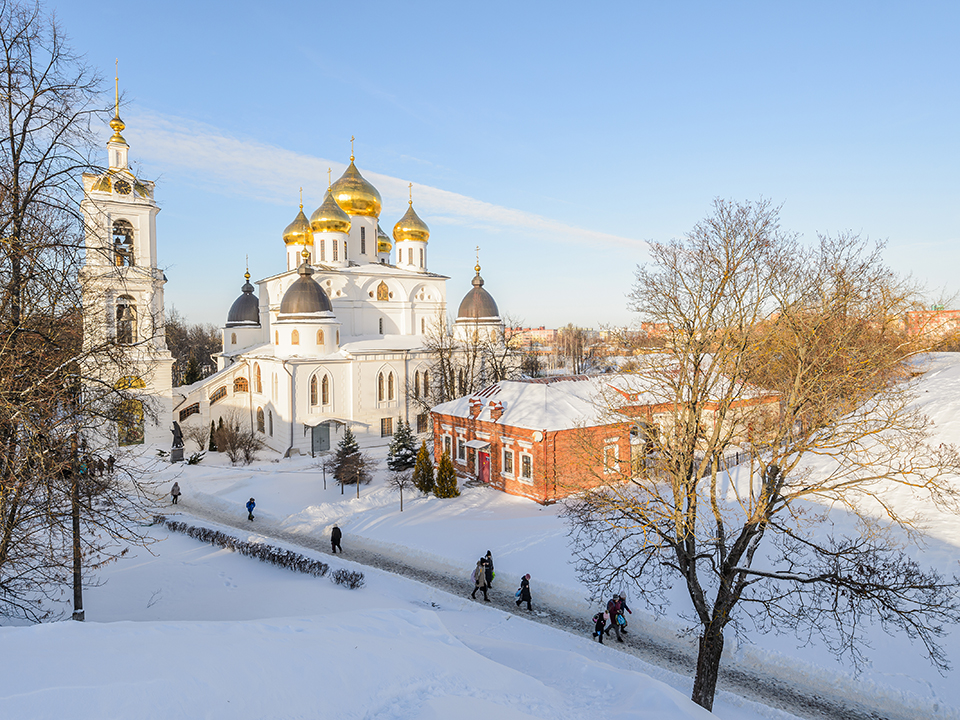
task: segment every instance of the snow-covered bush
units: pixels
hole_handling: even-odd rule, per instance
[[[343,585],[350,589],[357,589],[363,587],[364,583],[364,576],[362,572],[356,571],[352,571],[342,568],[332,572],[331,581],[338,585]]]

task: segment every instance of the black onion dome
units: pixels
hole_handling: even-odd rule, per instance
[[[300,277],[288,289],[284,294],[281,303],[279,313],[283,315],[295,315],[314,314],[324,312],[332,312],[332,306],[328,297],[319,284],[312,280],[313,269],[305,262],[299,268]]]
[[[260,326],[259,313],[259,300],[253,293],[254,288],[249,281],[250,275],[248,271],[245,275],[245,283],[242,287],[242,293],[232,305],[228,313],[226,327]]]
[[[472,281],[473,287],[464,297],[459,307],[458,314],[458,319],[470,319],[475,320],[499,317],[498,307],[492,296],[483,288],[484,282],[480,274],[480,267],[476,266],[476,275]]]

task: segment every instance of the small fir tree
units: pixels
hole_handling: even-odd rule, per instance
[[[415,467],[417,456],[417,450],[415,446],[415,441],[409,423],[398,417],[397,430],[392,439],[388,454],[387,464],[390,471],[401,472]]]
[[[416,462],[414,467],[412,480],[417,489],[424,493],[428,493],[434,491],[434,470],[430,454],[424,441],[417,455]]]
[[[443,453],[437,468],[436,482],[434,493],[439,498],[450,498],[457,497],[461,494],[458,488],[456,473],[452,461],[448,453]]]
[[[209,437],[208,444],[208,449],[214,452],[218,451],[216,440],[216,429],[215,424],[213,420],[211,420]]]
[[[338,444],[334,457],[333,466],[333,473],[336,480],[342,485],[360,482],[365,484],[371,481],[368,458],[361,453],[359,446],[350,428],[346,427],[342,440]]]
[[[190,385],[202,379],[202,373],[199,362],[196,358],[191,356],[188,361],[183,380],[184,385]]]

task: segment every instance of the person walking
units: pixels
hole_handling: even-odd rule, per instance
[[[618,642],[624,642],[621,636],[622,624],[626,623],[622,616],[622,607],[620,603],[620,596],[616,593],[611,600],[607,604],[607,613],[609,617],[610,626],[606,628],[605,632],[608,636],[611,629],[615,630],[615,635]]]
[[[107,473],[111,476],[114,474],[115,460],[114,455],[110,454],[107,459],[106,464]]]
[[[331,538],[332,552],[334,555],[339,548],[341,555],[343,551],[341,545],[342,532],[340,528],[335,524],[331,533]]]
[[[177,481],[175,481],[172,487],[171,492],[172,500],[172,504],[176,505],[181,494],[181,490]]]
[[[530,585],[530,574],[528,573],[522,577],[516,603],[519,608],[522,602],[526,602],[528,611],[532,611]]]
[[[594,636],[598,637],[599,643],[603,645],[603,641],[608,615],[602,610],[593,617],[595,624]]]
[[[482,591],[485,601],[489,601],[485,558],[481,557],[473,571],[472,576],[475,586],[471,595],[472,599],[476,599],[476,594],[478,590]]]
[[[485,571],[488,588],[492,587],[492,583],[494,578],[494,566],[491,552],[489,549],[485,556]]]
[[[256,506],[255,499],[251,497],[246,504],[246,508],[248,511],[248,520],[253,521],[254,519],[253,511]]]

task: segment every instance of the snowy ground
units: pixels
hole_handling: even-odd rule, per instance
[[[403,513],[383,471],[357,498],[328,482],[326,491],[315,459],[303,458],[233,469],[216,453],[197,466],[165,467],[160,476],[168,486],[177,478],[185,495],[178,511],[245,527],[306,546],[336,567],[374,556],[463,581],[459,595],[363,566],[368,586],[352,591],[279,569],[158,530],[164,541],[108,568],[105,586],[86,592],[87,624],[66,622],[26,628],[0,628],[0,702],[4,717],[223,717],[240,718],[383,717],[392,718],[475,717],[637,717],[680,718],[709,716],[688,702],[691,678],[652,667],[636,656],[590,642],[589,616],[595,611],[575,577],[559,510],[482,488],[468,488],[458,500],[405,496]],[[889,638],[878,629],[872,636],[871,666],[856,678],[815,642],[804,644],[789,636],[755,635],[745,643],[729,642],[725,665],[813,693],[875,708],[879,718],[960,718],[960,688],[955,671],[941,678],[907,638]],[[939,356],[921,382],[921,396],[942,440],[960,444],[960,357]],[[960,533],[958,520],[926,509],[931,539],[921,552],[924,561],[956,573]],[[509,602],[521,574],[531,572],[534,605],[583,619],[580,635],[558,629],[558,623],[527,621]],[[690,642],[680,637],[682,600],[674,613],[656,620],[634,606],[633,628],[652,640],[688,653]],[[498,574],[490,605],[469,600],[469,575],[478,557],[490,549]],[[781,718],[790,716],[721,691],[714,712],[723,719]],[[329,530],[335,522],[344,530],[344,560],[325,554]],[[960,633],[955,631],[944,642],[953,663],[960,662]],[[248,525],[243,505],[250,496],[257,498],[257,520]]]

